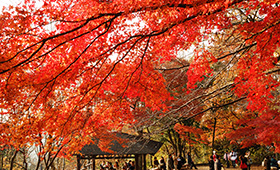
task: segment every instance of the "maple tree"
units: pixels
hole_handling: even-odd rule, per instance
[[[87,0],[43,0],[39,3],[29,0],[25,0],[24,4],[3,9],[0,18],[0,47],[0,80],[1,136],[0,140],[2,146],[11,146],[17,149],[34,145],[40,147],[39,160],[49,157],[48,166],[60,152],[65,154],[77,151],[94,137],[100,138],[100,146],[105,150],[110,141],[110,132],[120,130],[127,124],[134,124],[142,120],[149,120],[155,112],[159,119],[167,115],[179,119],[189,119],[213,109],[217,109],[244,100],[248,103],[247,109],[249,114],[257,113],[254,119],[248,114],[245,120],[248,133],[254,132],[254,142],[262,142],[266,144],[273,141],[279,150],[279,139],[275,133],[268,133],[260,130],[263,124],[272,131],[279,129],[278,110],[273,110],[271,104],[276,95],[272,93],[279,87],[277,75],[279,68],[279,14],[278,0],[253,0],[249,1],[239,0],[194,0],[146,0],[128,1],[116,0],[109,1]],[[188,100],[178,101],[166,88],[167,83],[160,71],[166,68],[158,68],[162,64],[176,58],[179,51],[187,51],[195,47],[193,56],[180,67],[168,68],[172,69],[187,69],[188,81],[183,92],[189,95]],[[220,72],[236,69],[231,80],[213,90],[208,88],[217,78]],[[229,48],[228,44],[220,46],[221,50],[213,52],[210,48],[215,33],[224,34],[227,43],[235,44]],[[207,105],[207,100],[227,92],[235,95],[232,101],[213,105]],[[213,66],[219,62],[224,64],[224,69],[219,72],[213,72]],[[238,42],[231,41],[232,35],[238,36]],[[231,27],[235,28],[231,34],[226,34]],[[177,102],[171,108],[170,101]],[[204,105],[194,105],[196,102]],[[206,40],[210,45],[205,45]]]
[[[186,73],[188,69],[187,67],[180,69],[173,69],[190,64],[187,60],[183,58],[178,57],[168,62],[162,63],[160,67],[165,69],[160,69],[160,71],[167,82],[166,87],[171,94],[174,98],[174,100],[166,102],[166,105],[170,107],[170,111],[162,118],[159,117],[160,121],[158,126],[156,129],[150,130],[152,134],[158,131],[162,132],[163,136],[161,137],[163,141],[166,141],[166,146],[173,146],[167,149],[168,154],[173,153],[177,155],[181,155],[186,158],[187,152],[195,149],[194,145],[200,143],[200,144],[207,143],[207,139],[204,138],[203,131],[199,126],[199,122],[201,121],[201,116],[197,116],[194,118],[185,120],[186,116],[197,113],[203,109],[202,104],[204,103],[194,99],[196,97],[203,94],[201,89],[194,90],[190,93],[186,93],[186,85],[188,82],[188,78]]]

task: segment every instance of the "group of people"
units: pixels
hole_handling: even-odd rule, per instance
[[[238,163],[240,168],[240,169],[245,170],[250,170],[250,167],[252,163],[252,159],[250,157],[250,152],[248,152],[244,155],[241,155],[238,157],[237,153],[233,151],[229,152],[231,153],[227,152],[224,155],[224,159],[226,163],[226,167],[229,168],[230,166],[230,161],[234,169]],[[215,151],[213,151],[213,155],[210,156],[209,165],[209,169],[212,170],[221,170],[223,166],[225,168],[223,164],[221,162],[219,155],[217,155]]]
[[[117,168],[115,167],[119,164],[116,162],[113,166],[112,162],[106,162],[105,164],[105,161],[102,161],[100,165],[100,170],[116,170]]]
[[[221,170],[221,169],[223,166],[220,160],[220,156],[215,153],[217,152],[213,151],[213,155],[210,156],[209,163],[209,170]]]
[[[187,163],[188,167],[188,169],[197,168],[193,161],[190,153],[187,154],[187,159],[185,159],[180,155],[176,157],[177,156],[171,155],[173,154],[168,155],[167,162],[165,162],[164,157],[162,157],[158,160],[155,156],[153,162],[154,169],[161,170],[181,170],[183,166],[183,165]],[[252,160],[250,157],[250,152],[248,152],[244,155],[241,155],[238,157],[237,153],[233,151],[229,152],[226,152],[223,157],[226,163],[226,167],[229,168],[230,166],[230,161],[233,168],[235,168],[238,164],[240,169],[245,170],[250,170],[251,164],[252,164]],[[112,163],[103,161],[100,165],[100,170],[135,170],[135,162],[131,160],[128,160],[130,161],[124,163],[122,167],[121,166],[120,167],[118,162]],[[213,155],[211,155],[208,164],[209,162],[209,170],[222,170],[222,166],[223,167],[225,168],[220,159],[221,159],[219,155],[217,155],[215,151],[213,151]],[[264,170],[271,170],[273,169],[278,170],[279,168],[278,163],[274,156],[266,156],[263,162],[262,163],[263,168],[264,166]]]
[[[154,156],[154,161],[153,162],[154,168],[162,170],[166,170],[166,163],[163,157],[161,157],[159,161],[156,156],[155,158]]]
[[[129,162],[125,162],[122,168],[122,170],[135,170],[135,162],[131,160],[127,161]]]
[[[233,168],[235,168],[237,163],[238,163],[238,157],[237,152],[236,152],[232,150],[231,152],[226,152],[224,155],[224,159],[226,162],[226,167],[229,168],[230,166],[230,161],[231,163]],[[248,154],[246,157],[249,156]]]
[[[100,166],[100,170],[121,170],[119,169],[126,170],[135,170],[135,162],[131,160],[128,160],[130,161],[124,163],[122,167],[118,164],[120,163],[116,161],[114,164],[111,162],[106,162],[105,164],[105,161],[101,162]]]
[[[178,156],[177,157],[171,154],[169,154],[167,160],[167,164],[162,156],[159,161],[156,156],[154,159],[153,164],[155,169],[164,170],[181,170],[184,164],[188,163],[190,169],[194,168],[197,169],[197,168],[194,163],[191,157],[191,155],[189,152],[187,155],[187,160],[180,155]]]
[[[278,170],[279,168],[279,167],[278,163],[274,156],[266,156],[263,161],[262,164],[263,167],[264,165],[264,169],[267,170],[275,169]]]

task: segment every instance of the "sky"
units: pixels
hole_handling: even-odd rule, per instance
[[[20,2],[24,0],[0,0],[0,12],[2,10],[3,6],[16,5]]]

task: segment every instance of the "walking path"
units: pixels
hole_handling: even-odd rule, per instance
[[[251,166],[250,170],[264,170],[264,167],[260,166]],[[198,170],[209,170],[209,167],[207,166],[197,166]],[[221,170],[242,170],[238,167],[234,168],[230,167],[232,168],[225,168]],[[195,170],[194,167],[193,170]]]

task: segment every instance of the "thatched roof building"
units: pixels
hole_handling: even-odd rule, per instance
[[[143,138],[143,137],[131,135],[123,133],[119,133],[115,135],[120,138],[121,142],[116,140],[113,140],[109,150],[113,152],[114,153],[105,152],[101,150],[98,146],[99,145],[93,144],[85,145],[80,152],[81,154],[82,155],[77,155],[77,169],[80,170],[80,159],[91,159],[92,161],[92,169],[95,169],[95,159],[109,159],[130,158],[134,158],[135,160],[135,166],[136,170],[146,170],[146,160],[145,158],[147,154],[153,155],[159,150],[163,143],[155,141]]]

